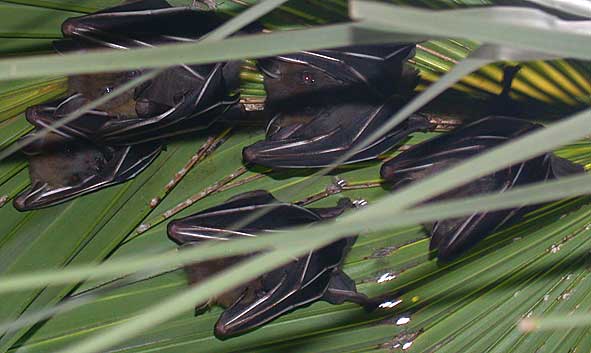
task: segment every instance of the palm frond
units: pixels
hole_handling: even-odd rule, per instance
[[[428,239],[419,225],[363,234],[346,260],[345,271],[355,279],[361,291],[372,296],[384,296],[382,308],[370,314],[352,304],[335,306],[320,302],[285,316],[250,334],[220,342],[212,334],[212,326],[221,311],[216,308],[195,318],[190,305],[177,308],[182,314],[113,345],[116,352],[230,352],[243,351],[346,352],[407,350],[412,352],[439,351],[535,352],[542,348],[551,351],[589,351],[591,340],[587,326],[525,335],[516,328],[519,319],[531,316],[564,315],[576,310],[584,313],[591,307],[589,265],[589,197],[578,197],[552,203],[528,215],[523,222],[490,236],[471,252],[449,264],[438,263],[428,251]],[[553,33],[517,22],[455,14],[435,14],[414,8],[377,7],[382,14],[352,12],[382,26],[370,36],[350,39],[359,26],[348,22],[348,4],[344,1],[290,1],[260,20],[275,33],[263,42],[259,38],[238,39],[148,51],[62,58],[43,56],[51,52],[51,40],[61,37],[60,26],[64,19],[117,4],[115,0],[16,0],[0,4],[0,74],[11,79],[0,82],[0,150],[5,150],[31,129],[22,113],[26,107],[63,95],[67,87],[63,74],[147,65],[166,66],[171,60],[200,62],[262,56],[301,49],[397,39],[438,38],[421,43],[411,64],[422,72],[419,90],[426,90],[477,48],[480,41],[532,47],[575,59],[492,63],[465,77],[424,109],[430,113],[450,115],[462,119],[487,109],[487,102],[501,91],[504,65],[522,66],[512,85],[512,97],[531,109],[533,120],[554,121],[589,105],[591,92],[588,38],[576,31]],[[152,166],[132,181],[51,208],[20,214],[8,202],[29,183],[25,160],[17,154],[0,162],[0,272],[7,281],[34,272],[92,264],[154,256],[175,248],[166,236],[165,222],[140,233],[136,228],[157,218],[164,212],[242,167],[240,149],[263,137],[260,131],[236,131],[206,160],[190,172],[154,209],[150,202],[215,130],[172,142]],[[99,342],[102,336],[137,319],[138,313],[174,298],[187,289],[184,274],[178,270],[159,275],[144,273],[144,279],[104,293],[101,286],[121,277],[113,274],[79,284],[58,284],[0,294],[0,315],[7,323],[50,308],[66,298],[89,298],[82,306],[58,313],[40,324],[27,323],[0,338],[0,352],[63,352],[88,339]],[[180,217],[215,205],[240,192],[264,188],[285,201],[296,201],[321,191],[332,182],[333,175],[322,177],[309,184],[311,175],[284,172],[271,173],[234,188],[214,193],[181,212]],[[587,166],[591,165],[591,145],[588,140],[572,141],[585,134],[586,123],[575,123],[559,131],[547,146],[530,146],[543,151],[571,140],[557,154]],[[396,4],[438,9],[491,6],[500,2],[471,0],[389,1]],[[353,185],[377,181],[379,162],[338,170],[337,175]],[[345,191],[314,204],[333,205],[340,196],[367,199],[371,205],[395,200],[382,188]],[[264,100],[264,89],[252,62],[246,62],[243,69],[242,97]],[[233,17],[258,1],[221,1],[216,8],[221,16]],[[470,167],[478,171],[499,167],[494,156]],[[391,12],[407,19],[402,22],[381,19]],[[435,134],[416,134],[408,144],[417,143]],[[237,180],[249,180],[260,173],[250,169]],[[455,179],[448,174],[432,183],[443,185]],[[308,28],[288,35],[280,30]],[[380,213],[374,208],[365,213],[368,217]],[[561,45],[554,44],[550,39],[559,37]],[[175,5],[187,5],[186,1],[176,0]],[[306,28],[327,24],[331,27]]]

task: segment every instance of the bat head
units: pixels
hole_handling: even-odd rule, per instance
[[[76,75],[68,77],[68,85],[70,94],[80,94],[83,99],[77,100],[66,106],[63,106],[59,114],[64,115],[72,112],[86,104],[110,93],[123,84],[139,76],[140,71],[126,71],[122,72]],[[97,107],[97,110],[106,112],[113,116],[126,117],[131,117],[138,116],[136,99],[133,88],[120,95]]]

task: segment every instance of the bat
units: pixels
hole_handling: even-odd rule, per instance
[[[29,145],[23,152],[29,161],[32,186],[17,197],[14,204],[21,211],[53,205],[133,178],[149,165],[160,152],[163,138],[209,127],[222,115],[235,110],[239,99],[230,92],[237,87],[239,63],[216,63],[205,65],[182,65],[171,67],[144,84],[119,96],[74,120],[57,128],[46,137]],[[110,8],[100,12],[66,20],[62,27],[65,39],[56,41],[54,45],[58,52],[81,52],[106,48],[121,49],[148,47],[170,43],[196,40],[222,23],[213,13],[184,8],[174,8],[161,0],[145,0]],[[67,98],[29,108],[26,113],[27,120],[37,128],[23,139],[36,140],[39,130],[53,124],[87,104],[142,74],[147,70],[133,70],[120,72],[69,76],[69,94]]]
[[[365,303],[367,298],[356,291],[355,284],[340,268],[346,254],[357,238],[352,236],[335,242],[293,260],[288,263],[244,285],[238,287],[213,300],[226,308],[216,323],[214,332],[217,337],[222,338],[238,335],[256,328],[288,312],[308,305],[318,300],[323,300],[336,304],[346,301]],[[336,207],[328,208],[306,208],[279,201],[266,191],[257,190],[238,195],[219,205],[190,216],[170,222],[168,226],[168,234],[173,241],[182,246],[195,246],[214,241],[224,241],[235,238],[252,237],[256,234],[267,236],[279,232],[283,228],[309,224],[336,217],[353,205],[348,199],[342,199]],[[197,283],[229,266],[244,260],[252,255],[240,256],[201,262],[191,265],[186,268],[190,283]],[[261,210],[269,211],[238,229],[230,229],[232,225]],[[200,310],[209,303],[197,305]]]
[[[85,116],[70,123],[64,128],[105,144],[114,145],[126,145],[161,139],[165,137],[205,129],[238,104],[238,97],[232,92],[238,88],[237,71],[240,63],[231,62],[200,65],[180,65],[171,67],[126,95],[128,101],[126,110],[115,110],[112,105],[90,113],[106,115],[101,124],[92,122]],[[164,0],[143,0],[114,7],[88,15],[68,19],[61,25],[65,39],[53,42],[55,48],[59,53],[82,52],[106,48],[123,50],[133,48],[159,46],[174,43],[196,41],[224,22],[215,13],[184,7],[172,7]],[[71,95],[83,95],[86,100],[78,99],[71,103],[69,111],[56,111],[59,117],[80,107],[87,102],[113,90],[121,84],[149,70],[141,69],[128,72],[75,76],[70,78]],[[256,24],[244,31],[254,31],[259,28]]]
[[[396,189],[446,169],[464,160],[542,127],[542,125],[515,118],[499,116],[490,116],[458,128],[451,132],[416,145],[385,163],[381,169],[381,176]],[[502,193],[518,186],[549,180],[584,172],[584,167],[550,153],[545,154],[511,166],[480,178],[437,196],[428,201],[438,201],[471,196],[483,193]],[[437,221],[427,226],[431,236],[430,249],[437,249],[439,259],[445,261],[455,258],[498,229],[518,220],[533,207],[518,207],[511,209],[471,214],[470,216]]]
[[[260,60],[260,67],[265,76],[264,82],[267,93],[267,105],[272,117],[267,126],[265,139],[245,148],[243,152],[243,159],[247,162],[261,165],[276,169],[299,168],[316,168],[330,165],[357,146],[392,117],[404,104],[402,97],[409,94],[414,88],[418,79],[417,72],[405,66],[406,60],[414,55],[415,44],[386,44],[378,45],[346,47],[327,50],[307,51]],[[373,159],[405,141],[411,133],[430,129],[431,125],[426,118],[415,115],[347,159],[343,164],[348,164]]]
[[[35,140],[22,150],[29,161],[29,170],[31,181],[31,186],[16,197],[13,203],[16,209],[23,211],[45,207],[66,201],[81,195],[95,191],[102,188],[120,183],[133,178],[148,166],[159,154],[162,148],[159,143],[150,142],[129,146],[108,146],[98,145],[88,141],[75,138],[60,133],[52,132],[38,139],[35,133],[53,121],[55,111],[64,101],[56,101],[27,109],[26,116],[28,121],[36,127],[35,131],[25,137]]]

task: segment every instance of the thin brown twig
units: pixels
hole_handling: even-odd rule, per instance
[[[433,125],[435,125],[434,131],[441,132],[447,132],[463,124],[462,120],[454,119],[448,119],[430,116],[429,117],[429,122]]]
[[[325,189],[319,193],[313,194],[299,201],[295,202],[296,205],[301,206],[305,206],[323,199],[336,194],[349,190],[356,190],[372,188],[381,186],[381,183],[379,182],[348,183],[343,179],[335,176],[332,183],[328,185]]]
[[[443,60],[456,64],[458,64],[458,61],[437,51],[430,49],[419,44],[417,44],[417,48],[422,50]]]
[[[354,190],[358,190],[372,188],[379,187],[383,184],[380,182],[366,182],[364,183],[353,183],[346,185],[342,188],[343,191]]]
[[[194,166],[202,161],[210,155],[221,145],[226,141],[232,128],[228,128],[218,135],[208,137],[206,141],[190,159],[173,177],[165,186],[163,191],[158,195],[151,199],[149,203],[150,208],[154,208],[158,206],[164,197],[170,193],[180,182]]]
[[[246,184],[257,180],[262,178],[266,176],[266,174],[262,174],[258,173],[252,175],[233,182],[227,184],[219,188],[216,192],[217,193],[229,190]]]
[[[219,190],[223,186],[234,180],[245,173],[248,169],[244,166],[239,168],[229,175],[218,181],[170,209],[166,211],[155,219],[147,223],[143,223],[136,229],[136,233],[140,234],[159,224],[197,202]]]

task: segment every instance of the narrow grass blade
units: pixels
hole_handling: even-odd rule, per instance
[[[200,40],[203,43],[211,42],[224,39],[238,30],[250,23],[270,12],[289,0],[263,0],[238,15],[227,21],[224,25],[208,34]]]
[[[45,55],[23,58],[13,58],[0,60],[0,78],[11,79],[51,75],[62,75],[129,70],[141,67],[164,67],[182,64],[203,64],[215,62],[262,57],[295,52],[301,50],[308,50],[352,45],[417,41],[424,40],[428,37],[417,35],[404,35],[356,30],[354,24],[340,24],[307,29],[235,37],[210,43],[189,43],[165,45],[155,48],[144,48],[121,51],[112,50],[85,54]]]
[[[571,14],[577,16],[591,18],[591,2],[587,0],[526,0],[527,1],[539,5],[558,10],[565,13]]]
[[[586,327],[591,326],[591,314],[586,313],[584,314],[577,314],[554,316],[549,316],[541,318],[528,318],[521,321],[519,327],[522,331],[527,332],[538,331],[561,330],[570,329],[578,327]]]
[[[350,7],[351,16],[355,19],[361,21],[360,26],[382,30],[387,28],[396,33],[412,33],[437,37],[467,38],[488,43],[503,45],[543,52],[563,57],[572,57],[584,59],[591,59],[591,39],[588,34],[591,29],[591,21],[567,21],[535,9],[512,7],[494,7],[465,9],[442,11],[434,11],[405,7],[396,6],[370,1],[352,0]]]
[[[244,262],[238,267],[233,267],[203,282],[203,284],[187,290],[161,303],[157,304],[123,324],[66,349],[62,353],[87,353],[102,352],[113,345],[136,335],[154,326],[164,322],[183,312],[197,303],[206,301],[211,295],[210,288],[215,288],[221,292],[231,289],[236,283],[253,279],[264,273],[267,266],[278,266],[292,259],[283,251],[274,251]]]
[[[324,244],[339,236],[362,232],[375,232],[396,227],[402,227],[442,219],[467,215],[480,211],[488,211],[539,203],[570,197],[591,192],[591,176],[584,175],[565,178],[560,180],[521,187],[505,193],[479,196],[450,201],[433,203],[413,209],[396,213],[387,208],[366,212],[360,216],[361,211],[343,217],[333,224],[310,227],[302,231],[294,230],[272,237],[261,237],[254,239],[230,241],[221,245],[205,246],[176,253],[152,256],[148,259],[130,259],[113,261],[97,266],[83,266],[57,271],[17,276],[5,277],[0,282],[0,292],[11,291],[47,285],[74,282],[89,278],[99,278],[103,276],[120,276],[143,270],[148,270],[168,266],[167,270],[174,265],[180,266],[196,261],[237,254],[246,253],[270,247],[270,246],[290,252],[291,256],[297,256],[306,251]],[[302,246],[306,249],[295,252],[293,245]],[[302,238],[301,233],[306,233],[306,237]],[[267,271],[273,267],[266,267]]]

